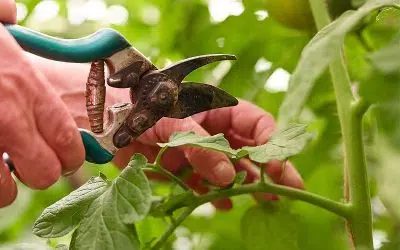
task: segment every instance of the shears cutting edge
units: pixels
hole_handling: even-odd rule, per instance
[[[217,61],[237,59],[234,55],[219,54],[207,55],[190,58],[163,69],[159,69],[148,59],[136,49],[119,33],[112,29],[103,29],[89,36],[83,38],[66,40],[48,36],[18,25],[6,25],[7,29],[24,50],[42,57],[58,61],[77,63],[92,63],[86,86],[86,104],[91,130],[80,129],[81,136],[86,150],[86,160],[93,163],[100,164],[110,162],[118,149],[124,147],[154,125],[161,117],[168,117],[181,119],[208,110],[237,105],[237,99],[220,89],[211,85],[200,83],[182,82],[187,75],[198,68]],[[130,88],[131,103],[125,103],[117,104],[107,108],[108,120],[107,124],[103,124],[105,97],[105,83],[114,88]],[[104,65],[108,68],[109,75],[105,80]]]

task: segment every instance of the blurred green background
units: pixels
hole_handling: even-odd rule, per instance
[[[206,67],[189,76],[190,80],[203,81],[223,88],[233,95],[255,103],[276,116],[287,89],[288,81],[303,48],[313,35],[313,30],[297,30],[281,24],[269,15],[266,0],[62,0],[17,0],[18,23],[48,34],[65,38],[77,38],[90,34],[103,27],[111,27],[117,29],[138,49],[160,67],[190,56],[213,53],[231,53],[239,57],[237,62],[223,62]],[[324,75],[317,84],[300,119],[310,124],[317,137],[305,152],[292,160],[304,178],[308,190],[339,201],[343,196],[343,174],[340,131],[331,83],[328,76]],[[269,237],[275,237],[272,232],[251,228],[258,222],[251,213],[260,215],[260,211],[247,210],[256,204],[250,197],[242,196],[234,199],[234,209],[229,212],[216,212],[212,206],[204,206],[191,216],[177,232],[166,249],[268,249]],[[64,180],[46,191],[32,191],[20,185],[20,195],[13,205],[0,211],[0,243],[6,250],[26,242],[20,249],[45,249],[47,243],[51,246],[68,242],[68,237],[47,242],[32,235],[31,226],[44,208],[70,192],[72,187],[68,181]],[[343,219],[312,206],[299,202],[282,199],[281,205],[287,211],[281,223],[277,223],[277,232],[293,231],[297,249],[312,250],[346,250],[347,239]],[[346,57],[353,82],[364,82],[371,70],[363,57],[370,51],[385,46],[399,29],[399,22],[390,15],[390,20],[370,18],[356,33],[346,39]],[[374,221],[374,236],[376,249],[400,249],[400,243],[395,241],[398,233],[398,224],[394,223],[376,194],[374,159],[370,157]],[[148,218],[137,227],[143,242],[147,242],[160,235],[166,225],[165,221]],[[95,175],[100,170],[110,177],[118,172],[111,166],[84,166],[85,176]],[[168,192],[168,186],[155,183],[155,188],[163,192]],[[368,136],[366,142],[373,140]]]

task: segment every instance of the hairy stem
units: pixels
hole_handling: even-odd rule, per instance
[[[170,179],[172,181],[178,185],[185,190],[190,190],[188,186],[180,179],[176,176],[169,172],[169,171],[162,167],[161,162],[162,156],[167,149],[167,147],[163,147],[165,148],[161,148],[158,154],[157,154],[155,162],[152,164],[147,165],[156,171],[164,175]]]
[[[244,194],[259,193],[268,193],[286,196],[292,198],[306,202],[322,208],[345,218],[350,216],[349,210],[347,205],[342,203],[331,200],[317,195],[312,193],[297,189],[275,184],[271,183],[266,183],[258,182],[260,183],[250,184],[245,185],[235,188],[229,189],[216,191],[197,197],[195,202],[198,206],[211,201],[227,197],[231,197],[240,195]]]
[[[338,50],[338,55],[334,59],[330,65],[330,72],[335,92],[338,112],[344,144],[345,161],[344,166],[348,176],[348,187],[344,187],[349,189],[350,199],[349,203],[351,215],[347,220],[350,227],[350,231],[355,248],[360,248],[373,249],[372,234],[372,220],[369,189],[366,167],[364,147],[362,139],[362,118],[366,110],[366,105],[361,101],[354,101],[352,93],[350,79],[344,61],[342,52]],[[318,29],[323,28],[331,22],[327,6],[325,0],[309,0],[313,15]]]
[[[186,208],[186,210],[175,220],[173,222],[168,229],[155,244],[151,249],[153,250],[157,250],[161,248],[166,242],[168,239],[180,224],[191,214],[194,209],[192,208]]]
[[[163,211],[163,213],[170,214],[176,210],[185,207],[197,207],[205,203],[218,199],[231,197],[245,194],[260,193],[267,193],[281,195],[309,203],[346,218],[350,218],[351,214],[348,205],[328,199],[306,191],[267,182],[266,183],[258,182],[259,183],[247,184],[229,189],[215,190],[203,195],[197,196],[193,194],[186,193],[184,198],[180,197],[176,199],[172,199],[159,207],[159,210]]]

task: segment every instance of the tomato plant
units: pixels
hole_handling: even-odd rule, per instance
[[[33,248],[108,249],[285,249],[313,250],[374,249],[389,250],[400,249],[400,203],[398,197],[400,171],[397,165],[400,159],[400,105],[400,62],[399,58],[400,18],[400,0],[335,1],[307,0],[264,0],[226,2],[220,10],[228,16],[224,19],[214,13],[216,1],[182,1],[178,0],[126,1],[100,1],[109,9],[122,7],[130,13],[124,24],[111,24],[159,65],[196,54],[217,53],[231,53],[238,56],[238,61],[206,68],[191,76],[192,81],[208,81],[238,97],[253,102],[277,117],[278,129],[266,144],[255,147],[232,148],[222,134],[203,137],[189,132],[173,134],[168,143],[160,144],[157,160],[151,162],[142,155],[135,154],[126,168],[120,171],[110,165],[101,166],[85,165],[80,177],[87,180],[73,189],[65,179],[47,191],[31,191],[21,186],[21,193],[14,205],[0,210],[0,241],[6,249],[25,242]],[[186,173],[175,175],[162,168],[160,159],[167,149],[185,145],[225,153],[233,162],[246,158],[254,165],[263,165],[273,159],[293,162],[305,181],[305,190],[298,190],[273,183],[265,176],[253,184],[245,183],[246,173],[238,171],[234,183],[225,188],[218,188],[206,183],[212,191],[202,194],[194,193],[181,179]],[[34,12],[41,0],[20,0],[20,4],[26,7],[27,17],[20,17],[20,22],[48,33],[70,38],[89,34],[105,23],[89,14],[78,26],[70,21],[74,7],[66,1],[54,1],[58,6],[58,14],[45,22],[35,20]],[[222,198],[233,198],[233,208],[229,211],[216,211],[209,203]],[[279,195],[279,201],[254,202],[249,195],[262,192]],[[147,178],[145,173],[155,172],[170,180],[166,183]],[[66,29],[61,32],[57,23],[63,23]],[[288,80],[288,88],[281,87]]]

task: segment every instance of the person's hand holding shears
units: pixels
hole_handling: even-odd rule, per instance
[[[158,141],[165,141],[173,132],[183,130],[193,130],[198,133],[208,133],[198,124],[204,124],[212,133],[231,128],[231,132],[245,137],[234,139],[243,144],[247,136],[256,143],[266,141],[273,125],[272,118],[256,107],[243,103],[235,107],[202,114],[195,119],[189,118],[182,120],[165,118],[154,126],[162,117],[183,118],[211,109],[237,105],[236,99],[219,89],[209,85],[192,83],[182,83],[183,78],[193,70],[214,61],[235,58],[228,55],[213,55],[194,58],[181,62],[163,70],[159,70],[119,34],[112,30],[103,30],[90,37],[73,41],[59,40],[41,35],[17,26],[6,26],[8,31],[0,26],[0,41],[4,46],[0,50],[0,82],[1,90],[10,97],[3,100],[4,115],[0,122],[0,150],[9,153],[15,165],[17,176],[26,184],[34,188],[44,188],[55,182],[60,174],[75,171],[83,162],[82,138],[86,149],[86,159],[96,163],[104,163],[110,161],[117,149],[122,148],[115,159],[116,162],[124,162],[122,155],[130,155],[134,152],[143,152],[150,158],[156,149],[153,145]],[[59,98],[46,77],[29,62],[20,48],[8,33],[12,34],[24,49],[40,56],[55,60],[70,62],[93,62],[87,85],[87,93],[86,102],[92,131],[81,130],[81,139],[73,120],[64,104]],[[178,165],[182,165],[187,160],[201,176],[218,185],[227,185],[234,179],[234,168],[224,155],[203,150],[183,148],[170,157]],[[103,117],[105,94],[105,82],[111,87],[120,88],[130,88],[132,103],[119,104],[110,108],[109,123],[103,127]],[[15,198],[16,188],[9,171],[5,166],[0,166],[0,207],[9,203]],[[237,124],[230,115],[240,111],[249,114],[249,119],[241,125]],[[287,174],[293,181],[285,183],[294,186],[301,186],[300,178],[293,168],[289,168]],[[13,22],[13,16],[0,16],[0,20],[9,23]],[[103,71],[105,61],[110,73],[106,82]],[[258,134],[248,133],[255,126]],[[4,60],[5,56],[13,60]],[[64,75],[68,78],[67,69]],[[136,140],[142,134],[148,130],[145,134]]]

